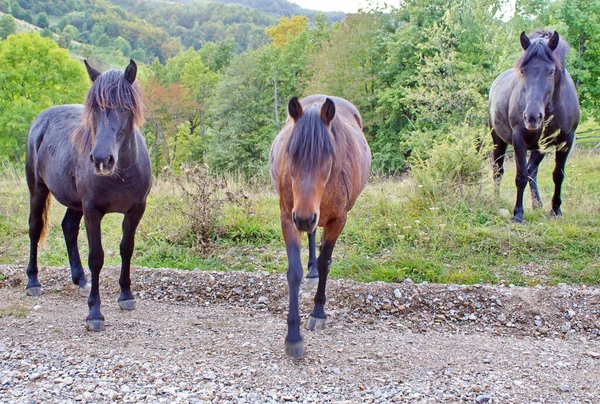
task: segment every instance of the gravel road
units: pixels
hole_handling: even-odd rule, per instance
[[[24,293],[25,268],[21,266],[0,266],[0,352],[0,402],[15,403],[125,402],[132,403],[205,403],[355,402],[600,403],[600,288],[579,286],[536,287],[472,286],[414,284],[408,280],[399,284],[363,283],[335,279],[328,283],[327,329],[316,332],[304,331],[306,358],[295,361],[285,357],[283,342],[286,330],[287,284],[284,275],[260,273],[225,273],[135,268],[132,277],[138,307],[130,313],[118,310],[118,268],[106,267],[101,276],[106,332],[96,333],[85,331],[86,299],[79,297],[66,268],[40,268],[40,277],[45,293],[36,299]],[[310,312],[313,289],[303,284],[301,314],[305,320]]]

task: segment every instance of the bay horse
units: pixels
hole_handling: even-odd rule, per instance
[[[371,163],[371,153],[362,129],[363,125],[361,115],[354,105],[341,98],[318,95],[311,95],[299,101],[295,96],[288,103],[288,118],[285,125],[275,139],[270,150],[270,174],[279,196],[281,225],[288,259],[287,275],[289,290],[288,332],[285,341],[286,353],[293,358],[301,358],[304,353],[304,346],[300,330],[300,318],[298,304],[299,286],[303,276],[303,271],[300,254],[301,232],[309,234],[309,276],[318,276],[318,284],[314,300],[314,307],[306,327],[310,330],[322,329],[325,324],[325,290],[334,246],[347,221],[347,212],[351,209],[367,182]],[[317,226],[324,227],[319,257],[315,260],[318,273],[314,275],[315,233]]]
[[[100,311],[99,277],[104,261],[104,254],[101,241],[101,220],[105,214],[115,212],[125,214],[122,225],[123,235],[120,245],[121,265],[119,306],[124,310],[134,310],[135,302],[130,286],[130,262],[134,247],[135,231],[145,210],[147,197],[151,186],[151,165],[146,145],[138,128],[143,122],[143,105],[141,95],[135,83],[138,66],[131,60],[124,72],[114,69],[101,73],[84,61],[92,86],[88,92],[84,105],[65,105],[52,107],[41,112],[32,123],[27,138],[26,175],[30,196],[29,234],[30,238],[30,255],[27,270],[28,281],[26,291],[28,295],[37,296],[43,292],[38,278],[37,255],[38,243],[46,237],[49,221],[49,209],[52,196],[67,208],[62,224],[73,282],[83,296],[88,296],[89,313],[86,320],[86,327],[94,332],[104,330],[104,317]],[[91,287],[84,274],[78,250],[77,240],[82,216],[84,218],[89,246],[88,262],[91,274]]]
[[[551,145],[555,146],[555,168],[553,172],[553,179],[555,186],[551,210],[551,215],[561,215],[561,191],[566,161],[575,139],[575,133],[580,117],[580,108],[575,86],[565,67],[565,59],[568,52],[568,44],[560,38],[558,32],[536,31],[528,37],[523,31],[519,37],[523,51],[515,66],[499,75],[492,85],[489,96],[489,112],[492,138],[494,143],[493,158],[493,177],[495,181],[497,194],[504,170],[503,165],[507,144],[513,144],[516,163],[516,181],[517,193],[513,220],[518,223],[523,223],[523,198],[524,190],[528,182],[531,189],[533,209],[542,206],[537,184],[538,167],[545,156],[540,146]],[[527,150],[532,151],[527,162]]]

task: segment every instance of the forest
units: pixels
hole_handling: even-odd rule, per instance
[[[85,57],[100,68],[123,68],[131,57],[141,64],[140,84],[146,103],[146,123],[144,130],[156,173],[166,166],[176,170],[182,163],[205,163],[216,173],[233,173],[244,178],[267,178],[266,160],[271,142],[286,119],[286,102],[293,96],[323,93],[343,97],[354,103],[362,113],[373,156],[373,171],[386,175],[405,172],[416,161],[426,160],[435,144],[468,137],[474,142],[488,139],[487,94],[495,77],[514,63],[521,50],[518,39],[520,32],[543,28],[557,31],[571,46],[567,68],[577,84],[584,120],[588,122],[599,115],[600,85],[597,79],[600,67],[600,49],[598,43],[600,1],[551,0],[519,0],[512,10],[510,0],[407,0],[388,9],[364,11],[333,22],[340,16],[313,12],[308,15],[281,15],[303,11],[293,7],[274,7],[271,1],[222,2],[196,1],[162,2],[151,0],[72,0],[66,1],[0,0],[0,36],[0,65],[4,66],[0,74],[0,159],[11,162],[23,162],[26,131],[33,117],[43,108],[65,102],[80,103],[88,85],[82,68],[72,61]],[[17,31],[15,21],[32,23],[41,34],[7,35]]]

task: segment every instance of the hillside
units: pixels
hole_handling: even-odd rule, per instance
[[[312,18],[318,11],[303,9],[288,1],[254,0],[225,1],[185,0],[168,2],[156,0],[100,0],[92,2],[73,0],[69,2],[32,0],[13,5],[11,11],[18,24],[18,32],[35,30],[42,31],[37,25],[41,14],[45,14],[53,37],[62,46],[88,57],[96,56],[98,60],[108,64],[120,64],[129,57],[148,64],[157,58],[162,62],[188,48],[198,49],[207,42],[233,41],[236,45],[236,52],[241,53],[248,49],[255,49],[269,42],[265,29],[278,23],[280,16],[305,15]],[[344,13],[324,13],[332,22],[344,18]],[[0,2],[0,11],[8,11],[7,3]]]

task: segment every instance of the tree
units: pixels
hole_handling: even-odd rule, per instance
[[[285,45],[288,41],[307,29],[310,21],[307,16],[293,16],[289,18],[285,17],[281,17],[278,25],[274,27],[265,29],[265,31],[273,43],[274,46],[281,47]]]
[[[43,29],[49,27],[49,22],[46,13],[42,12],[43,13],[38,14],[37,21],[37,26]]]
[[[110,39],[108,35],[106,34],[101,34],[96,41],[95,45],[99,47],[108,47],[110,44]]]
[[[114,42],[114,46],[119,50],[120,50],[123,55],[123,56],[128,57],[130,56],[132,52],[132,48],[129,42],[124,38],[120,36],[116,38]]]
[[[47,38],[43,38],[37,33],[24,33],[17,35],[13,35],[0,43],[0,80],[0,149],[2,157],[17,161],[22,161],[25,149],[25,141],[28,129],[33,119],[40,111],[53,105],[82,102],[89,84],[86,72],[82,64],[69,56],[67,51],[59,49],[55,42]]]
[[[16,21],[12,15],[5,14],[0,20],[0,38],[6,39],[8,35],[15,34],[17,27]]]
[[[217,88],[216,97],[219,101],[212,110],[214,116],[213,133],[207,157],[209,165],[216,170],[243,174],[249,177],[255,175],[263,175],[268,172],[267,166],[269,147],[276,133],[273,110],[272,71],[267,67],[271,65],[272,51],[271,47],[264,47],[257,50],[246,52],[235,58],[227,69]]]

